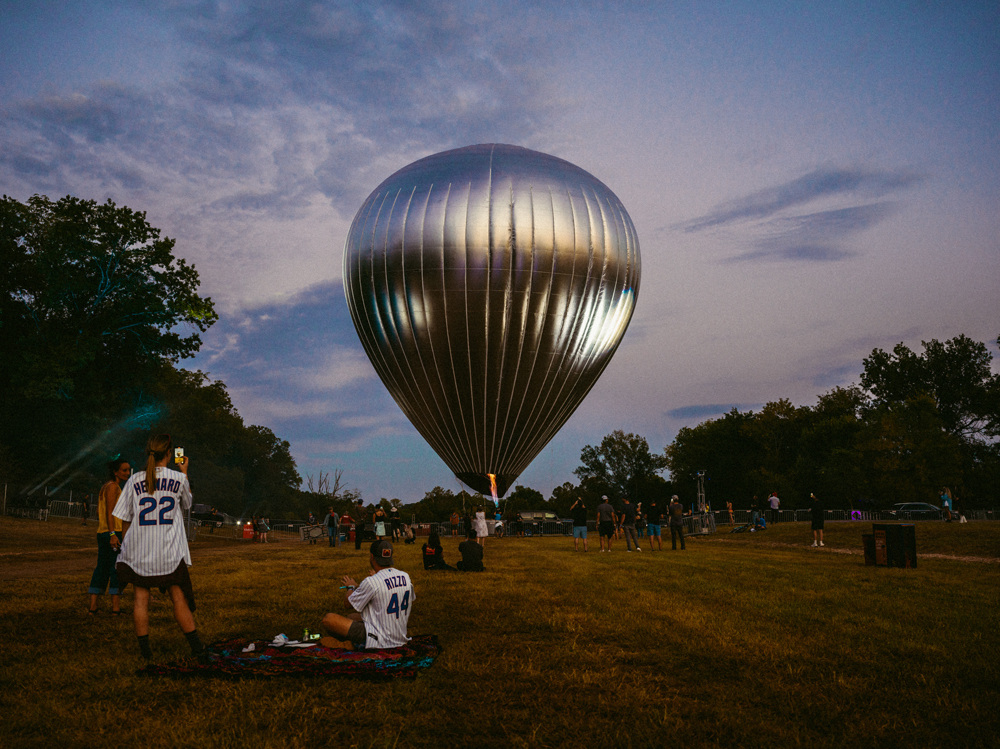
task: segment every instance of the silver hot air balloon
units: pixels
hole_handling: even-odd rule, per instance
[[[415,427],[461,481],[482,494],[490,493],[492,477],[500,497],[565,423],[608,365],[632,317],[640,280],[639,244],[632,220],[614,193],[589,173],[561,159],[516,146],[485,143],[425,157],[396,172],[374,190],[356,214],[347,239],[344,258],[344,285],[348,305],[362,345],[387,389]]]

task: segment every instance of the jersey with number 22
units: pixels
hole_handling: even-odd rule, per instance
[[[126,564],[136,573],[145,577],[171,574],[183,560],[190,567],[191,561],[184,524],[183,511],[191,507],[192,497],[187,476],[181,472],[159,466],[156,470],[156,488],[151,495],[146,490],[146,471],[135,473],[127,483],[114,510],[113,515],[131,523],[122,545],[118,561]]]

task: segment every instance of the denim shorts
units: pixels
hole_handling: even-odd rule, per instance
[[[587,539],[587,526],[573,526],[573,535],[574,539],[582,538],[583,539]]]
[[[661,527],[659,524],[647,523],[647,535],[652,536],[661,536]]]

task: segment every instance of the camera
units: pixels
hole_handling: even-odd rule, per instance
[[[178,447],[174,449],[174,462],[178,464],[182,464],[185,462],[184,451],[184,447]]]

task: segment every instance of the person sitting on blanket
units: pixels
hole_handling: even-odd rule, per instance
[[[347,591],[347,604],[355,610],[346,616],[335,613],[327,613],[321,623],[322,629],[328,634],[341,640],[348,639],[356,650],[396,648],[408,643],[407,622],[415,596],[410,577],[406,572],[393,567],[393,548],[390,541],[383,539],[371,543],[369,564],[372,572],[359,584],[351,577],[345,575],[342,579]]]
[[[469,572],[479,572],[484,571],[483,560],[483,548],[477,541],[477,532],[474,527],[470,527],[467,533],[467,540],[459,544],[459,551],[462,555],[462,559],[457,564],[458,570]]]

